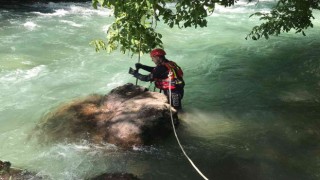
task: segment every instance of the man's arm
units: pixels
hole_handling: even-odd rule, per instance
[[[152,72],[155,67],[153,67],[141,64],[142,63],[136,63],[135,65],[137,70],[138,69],[142,69],[149,72]]]
[[[161,65],[159,66],[157,66],[154,70],[152,74],[153,74],[153,78],[161,79],[165,79],[168,78],[168,73],[169,73],[167,68],[165,67],[167,66]]]
[[[143,75],[137,72],[136,71],[133,75],[133,76],[142,81],[152,81],[153,79],[152,74],[147,75]]]
[[[139,73],[138,74],[138,70],[135,70],[131,68],[130,67],[129,74],[131,74],[138,79],[142,81],[153,81],[154,79],[155,78],[160,79],[164,79],[168,78],[168,71],[166,67],[164,66],[158,66],[154,68],[154,71],[148,75],[143,75]]]

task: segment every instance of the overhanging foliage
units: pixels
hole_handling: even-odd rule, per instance
[[[125,53],[129,50],[132,54],[137,53],[146,53],[156,47],[164,47],[161,40],[162,35],[156,32],[157,21],[162,21],[170,27],[176,26],[180,28],[195,27],[207,27],[207,22],[206,18],[214,11],[216,4],[227,6],[232,6],[237,0],[151,0],[92,0],[94,8],[102,7],[112,9],[115,20],[109,28],[107,34],[107,42],[100,40],[91,41],[96,46],[96,51],[103,49],[109,52],[119,48],[121,52]],[[309,27],[313,27],[311,21],[312,17],[312,10],[319,9],[319,0],[279,0],[273,9],[268,13],[256,13],[252,15],[261,16],[260,20],[265,21],[259,26],[255,26],[245,39],[249,38],[256,40],[262,37],[268,39],[270,35],[278,35],[282,32],[287,32],[293,29],[298,33],[305,35],[303,30]],[[168,7],[168,3],[172,2],[175,7]],[[250,3],[252,0],[248,0]]]
[[[232,6],[235,2],[235,0],[205,0],[201,1],[187,0],[180,0],[174,3],[175,7],[174,9],[167,6],[167,2],[174,2],[174,0],[92,0],[94,8],[98,8],[99,5],[106,8],[112,9],[115,20],[109,28],[107,34],[107,42],[100,40],[96,40],[91,43],[95,45],[97,52],[101,49],[107,50],[109,52],[119,48],[121,52],[125,53],[129,51],[132,53],[146,53],[155,47],[162,47],[163,45],[162,40],[161,42],[162,35],[156,32],[157,22],[161,20],[170,27],[177,26],[180,28],[193,27],[205,27],[207,23],[206,17],[213,12],[216,4],[227,6]]]
[[[301,33],[305,36],[304,28],[305,29],[313,26],[311,19],[314,19],[312,12],[315,9],[319,10],[319,0],[280,0],[277,4],[271,11],[270,13],[256,13],[252,15],[261,16],[260,20],[265,21],[265,22],[258,26],[253,27],[252,31],[248,35],[246,38],[251,38],[254,40],[260,39],[262,37],[268,39],[270,35],[278,35],[282,32],[289,32],[292,28],[297,33]]]

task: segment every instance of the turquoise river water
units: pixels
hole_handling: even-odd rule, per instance
[[[258,4],[248,4],[240,1],[238,5],[229,8],[217,7],[216,11],[208,18],[208,27],[201,29],[171,29],[159,23],[157,28],[162,34],[167,58],[177,62],[184,69],[186,85],[183,103],[185,112],[181,118],[181,125],[176,131],[187,153],[200,170],[210,179],[219,180],[287,180],[307,180],[320,179],[320,62],[320,13],[315,11],[314,28],[306,31],[306,38],[293,32],[266,40],[253,41],[245,39],[251,28],[260,22],[255,18],[248,18],[255,11],[268,11],[273,1],[262,1]],[[107,172],[125,172],[132,173],[143,179],[161,180],[202,179],[183,155],[173,135],[166,142],[152,146],[137,148],[127,151],[116,151],[112,145],[98,146],[87,142],[71,143],[65,142],[43,145],[28,137],[44,115],[65,103],[94,93],[105,94],[114,88],[129,82],[135,83],[135,79],[127,73],[129,66],[133,67],[138,57],[123,54],[116,52],[109,54],[105,52],[96,53],[93,47],[88,44],[93,39],[104,38],[107,28],[113,20],[108,9],[94,10],[89,3],[59,3],[37,4],[14,8],[0,8],[0,159],[10,161],[14,166],[30,170],[46,176],[50,179],[86,179]],[[143,55],[141,60],[143,64],[153,65],[148,55]],[[149,87],[148,83],[140,84]]]

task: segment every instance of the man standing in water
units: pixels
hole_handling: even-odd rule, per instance
[[[156,67],[147,66],[139,63],[135,64],[137,70],[130,69],[129,73],[138,79],[142,81],[154,81],[156,87],[160,89],[160,93],[162,90],[169,100],[170,95],[169,93],[171,89],[171,104],[177,111],[182,109],[181,99],[182,100],[184,93],[184,86],[185,84],[183,78],[183,72],[181,68],[174,62],[169,60],[165,58],[166,52],[162,49],[155,49],[150,52],[151,59],[156,65]],[[148,75],[143,75],[137,72],[140,68],[151,73]]]

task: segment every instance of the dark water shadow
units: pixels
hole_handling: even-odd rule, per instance
[[[203,113],[211,114],[219,113],[228,118],[229,122],[241,126],[236,130],[224,135],[224,132],[217,133],[217,137],[203,137],[190,134],[187,129],[182,133],[191,154],[198,154],[197,160],[205,173],[211,179],[315,179],[319,179],[319,158],[320,122],[320,98],[319,94],[320,86],[320,53],[318,49],[320,45],[320,40],[314,37],[302,39],[288,39],[281,37],[286,40],[282,43],[267,42],[257,43],[255,47],[242,47],[233,49],[233,55],[225,55],[229,60],[221,61],[218,68],[210,73],[202,73],[203,84],[197,83],[203,86],[193,93],[199,93],[203,95],[189,98],[186,92],[185,107],[201,109]],[[271,51],[267,53],[256,53],[258,49]],[[207,49],[206,53],[215,51]],[[199,119],[193,119],[192,121],[199,121]]]

